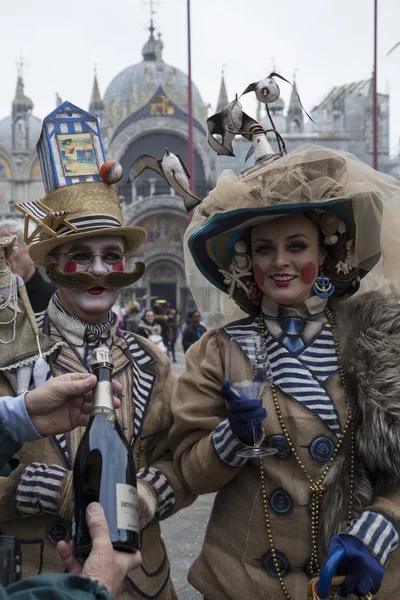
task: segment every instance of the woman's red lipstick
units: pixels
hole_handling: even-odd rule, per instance
[[[94,295],[100,295],[104,292],[104,288],[100,287],[95,287],[97,288],[92,288],[88,290],[87,290],[89,294]]]
[[[282,288],[289,287],[292,282],[292,281],[297,277],[292,275],[284,273],[280,273],[273,276],[271,276],[271,277],[277,287]],[[282,280],[284,279],[274,279],[274,277],[289,277],[292,279],[288,279]]]

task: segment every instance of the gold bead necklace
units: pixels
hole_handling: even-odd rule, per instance
[[[312,504],[311,515],[311,526],[312,550],[309,565],[309,570],[314,577],[319,575],[320,569],[318,554],[318,539],[320,508],[320,501],[325,490],[323,482],[343,442],[346,433],[350,429],[350,481],[349,492],[348,525],[350,525],[353,515],[354,469],[354,430],[347,395],[345,373],[340,359],[341,353],[340,343],[338,339],[336,325],[331,311],[326,308],[325,313],[331,327],[342,385],[345,393],[345,399],[347,418],[342,434],[334,449],[333,453],[321,474],[315,480],[310,476],[298,454],[290,437],[282,415],[275,386],[272,383],[272,393],[275,407],[279,421],[287,442],[297,462],[309,481],[309,486]],[[275,545],[273,541],[268,506],[268,498],[266,489],[263,457],[259,457],[262,502],[273,564],[285,597],[290,600],[290,596],[284,581],[279,565]],[[259,315],[258,332],[265,346],[266,340],[266,332],[263,313]]]

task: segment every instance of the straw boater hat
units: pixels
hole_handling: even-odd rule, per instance
[[[127,255],[131,254],[144,243],[146,236],[146,229],[135,226],[123,226],[120,204],[117,192],[111,185],[121,180],[123,174],[121,165],[114,161],[106,162],[100,131],[98,118],[67,101],[62,104],[44,119],[42,132],[37,147],[46,194],[45,198],[41,200],[16,204],[16,208],[25,215],[25,240],[29,245],[29,253],[35,263],[41,267],[46,267],[51,261],[50,253],[59,246],[70,241],[101,235],[117,235],[125,238]],[[28,234],[30,221],[35,227],[32,233]]]

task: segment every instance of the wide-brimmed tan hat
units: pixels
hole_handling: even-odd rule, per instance
[[[63,222],[56,227],[55,235],[51,236],[45,231],[34,240],[29,247],[29,253],[33,261],[40,267],[45,267],[52,261],[50,254],[57,247],[65,243],[79,239],[97,236],[122,236],[126,243],[126,254],[131,254],[143,244],[146,238],[146,231],[143,227],[131,226],[123,226],[119,200],[117,192],[110,186],[103,183],[92,182],[94,183],[79,183],[72,186],[59,188],[47,195],[42,203],[53,213],[63,212],[64,207],[68,206],[67,224]]]
[[[141,227],[123,225],[120,204],[117,191],[111,186],[122,178],[122,166],[114,160],[106,162],[101,137],[98,118],[66,101],[44,119],[42,132],[37,147],[44,185],[47,193],[43,200],[19,203],[14,206],[25,215],[25,241],[29,246],[29,253],[34,262],[41,267],[45,267],[53,260],[51,253],[57,247],[71,241],[97,236],[122,236],[126,243],[126,255],[131,254],[143,244],[146,238],[146,230]],[[30,232],[29,227],[34,222],[34,231]]]

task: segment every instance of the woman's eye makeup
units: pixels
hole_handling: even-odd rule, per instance
[[[253,251],[255,253],[263,254],[267,254],[273,251],[275,247],[270,244],[260,242],[254,244]],[[305,250],[309,247],[308,244],[303,241],[290,241],[286,249],[291,252],[299,252]]]
[[[273,248],[270,244],[260,243],[256,243],[253,248],[253,252],[258,253],[268,253],[272,251],[274,249]]]
[[[304,243],[306,242],[298,241],[294,241],[296,242],[291,242],[288,247],[289,250],[293,252],[298,252],[304,250],[308,248],[308,244]]]

